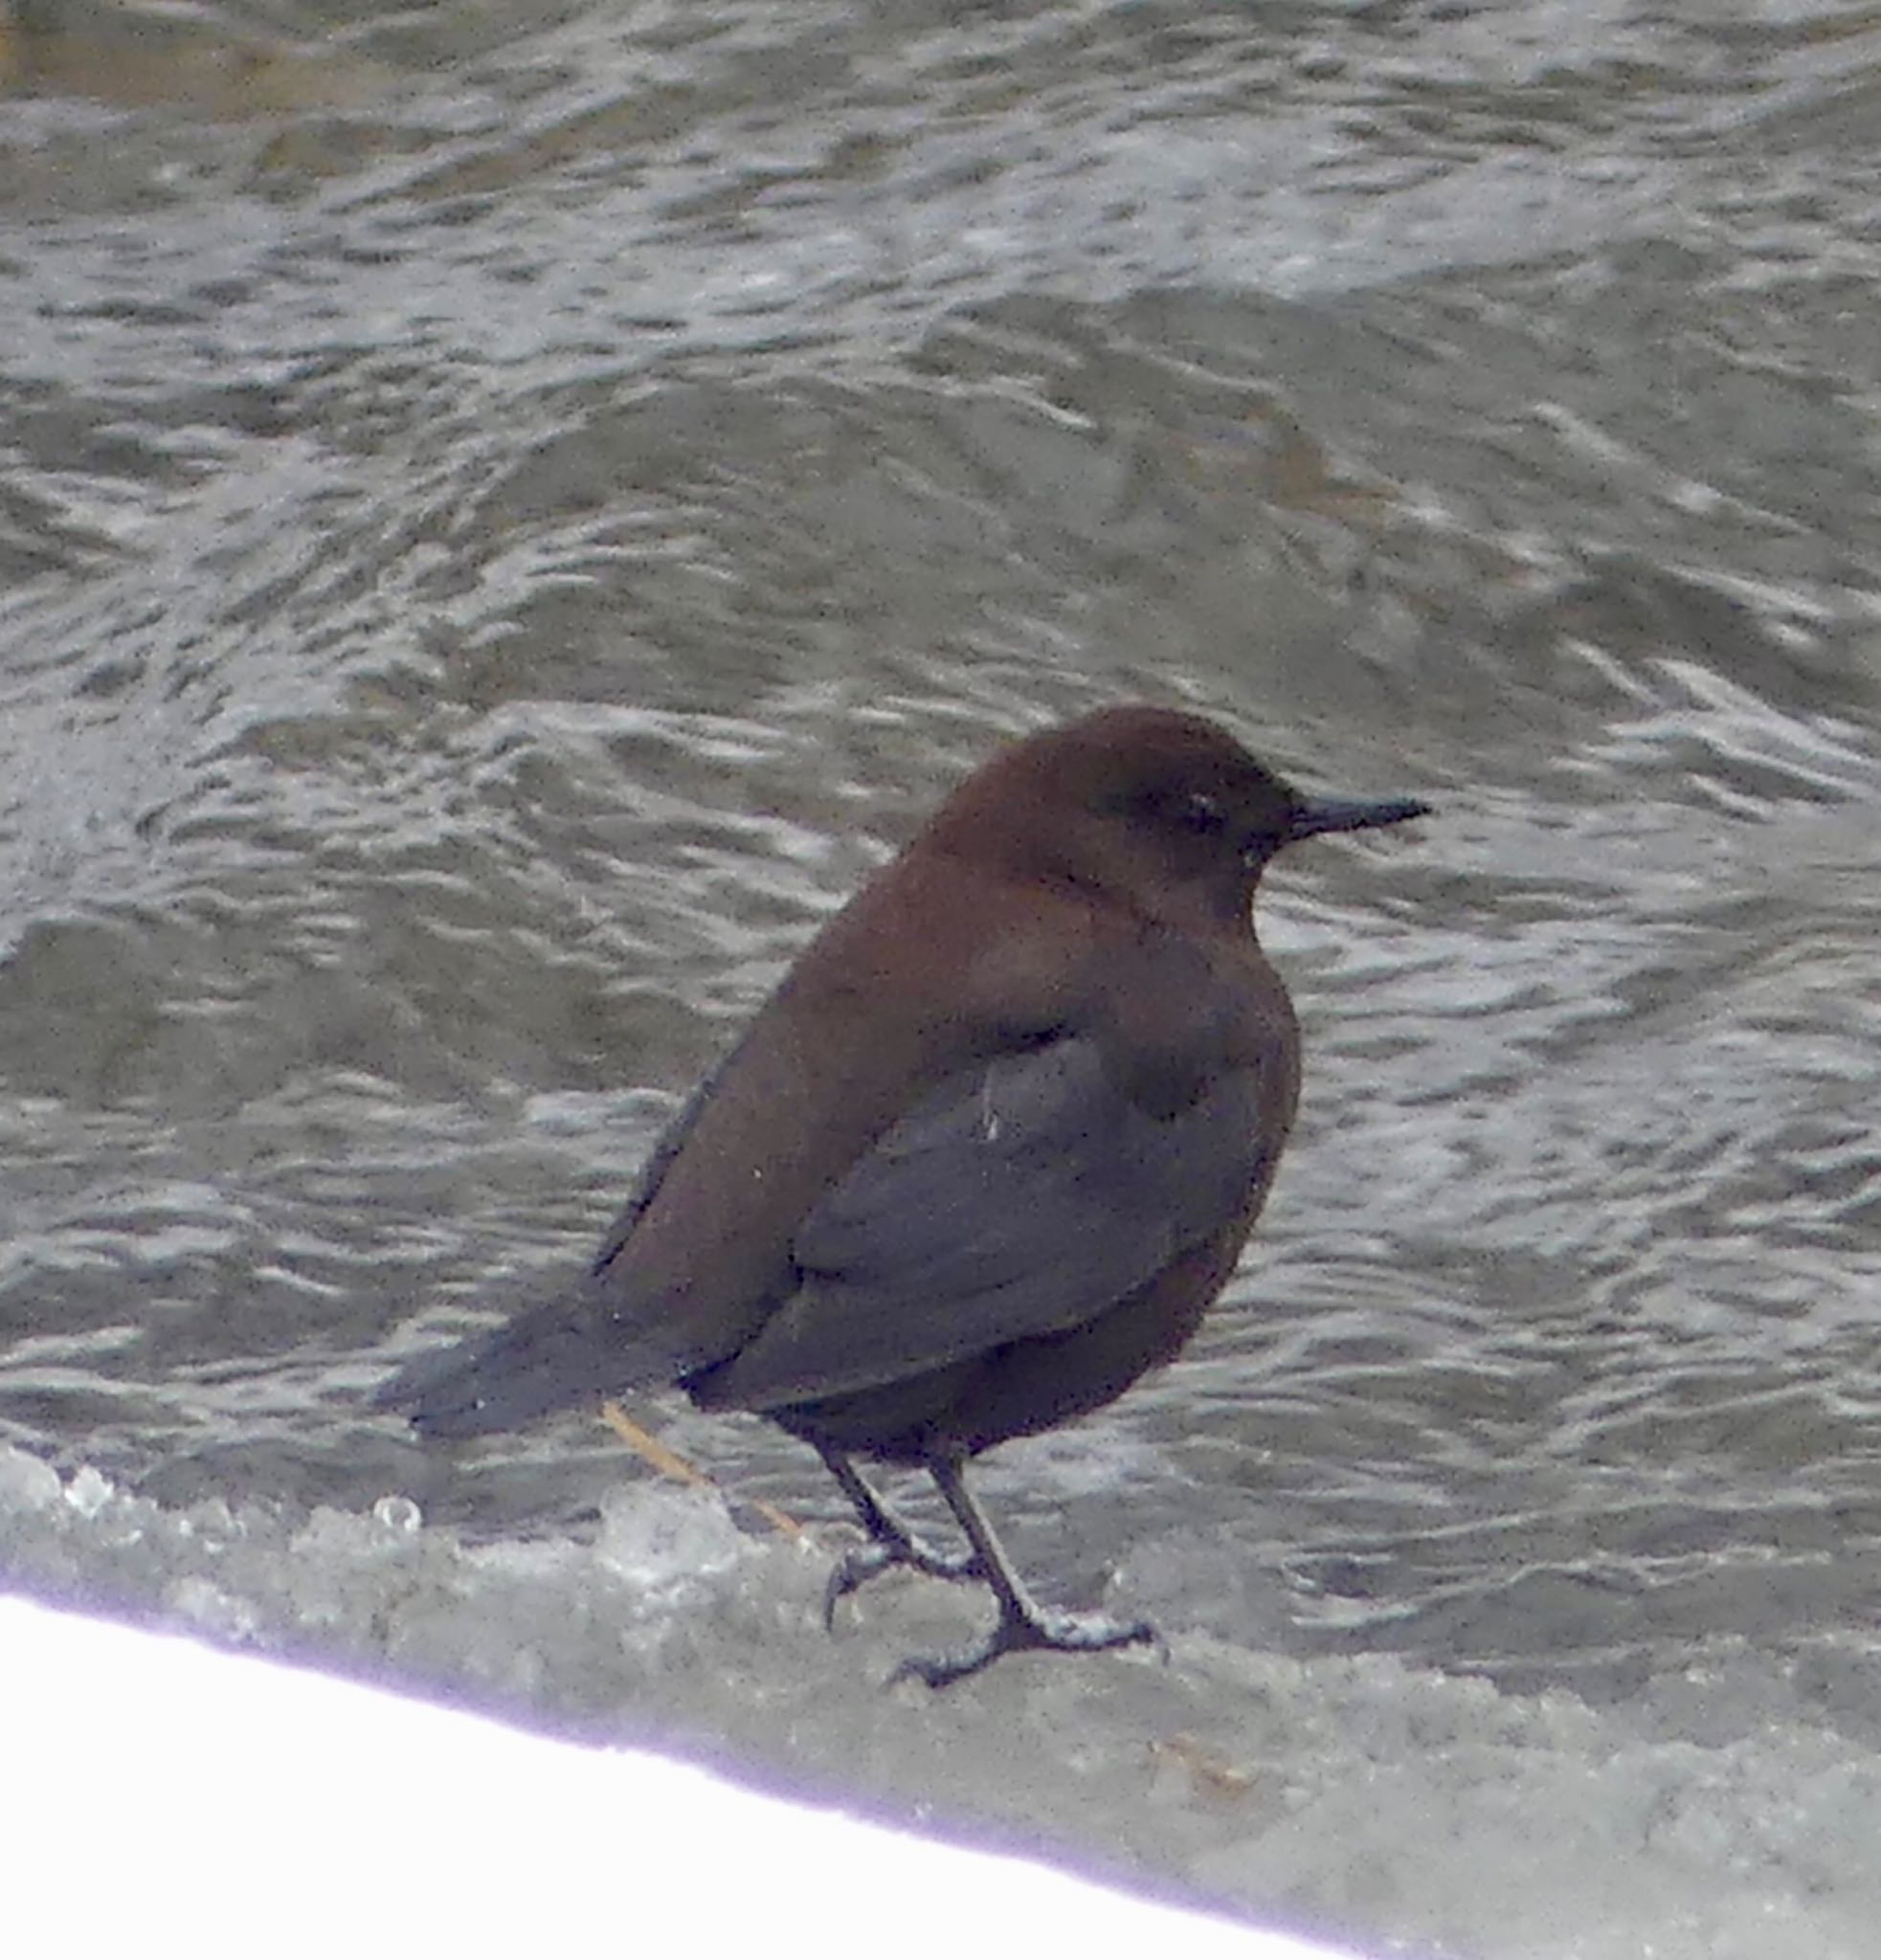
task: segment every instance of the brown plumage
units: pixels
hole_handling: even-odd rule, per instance
[[[1285,845],[1326,832],[1395,823],[1424,813],[1418,802],[1328,803],[1304,798],[1215,724],[1186,713],[1132,706],[1100,712],[1012,746],[980,769],[819,934],[661,1139],[589,1271],[565,1293],[395,1376],[377,1396],[433,1437],[474,1435],[651,1384],[681,1382],[703,1408],[759,1410],[817,1447],[861,1513],[870,1543],[837,1568],[828,1604],[891,1563],[988,1581],[1001,1609],[994,1636],[970,1655],[904,1664],[937,1686],[1019,1648],[1102,1648],[1154,1637],[1147,1625],[1050,1614],[1033,1604],[961,1478],[969,1456],[1099,1408],[1180,1349],[1227,1279],[1261,1209],[1293,1117],[1299,1076],[1298,1030],[1287,991],[1254,939],[1249,909],[1265,864]],[[965,1558],[931,1552],[881,1505],[849,1460],[855,1455],[929,1468],[971,1542]]]

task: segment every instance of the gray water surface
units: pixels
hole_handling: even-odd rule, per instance
[[[1272,877],[1261,922],[1309,1031],[1304,1117],[1253,1252],[1184,1362],[1077,1429],[989,1458],[981,1484],[1041,1586],[1068,1600],[1113,1592],[1264,1666],[1400,1662],[1421,1694],[1482,1677],[1575,1768],[1608,1748],[1544,1726],[1551,1694],[1659,1744],[1847,1750],[1847,1857],[1781,1870],[1807,1951],[1862,1952],[1881,1802],[1881,190],[1872,11],[1823,5],[705,7],[21,9],[0,72],[0,1441],[158,1506],[143,1523],[244,1504],[284,1535],[401,1492],[474,1544],[587,1544],[635,1465],[579,1419],[457,1454],[421,1452],[360,1404],[385,1367],[582,1258],[664,1116],[827,914],[999,740],[1108,700],[1197,705],[1313,788],[1428,797],[1418,833],[1302,848]],[[1470,1918],[1481,1831],[1461,1827],[1447,1895],[1298,1870],[1285,1883],[1183,1868],[1234,1895],[1477,1953],[1635,1950],[1645,1906],[1585,1906],[1615,1837],[1561,1870],[1590,1945],[1548,1947],[1507,1899]],[[740,1497],[837,1516],[815,1460],[758,1422],[707,1420],[669,1399],[638,1412]],[[1656,1918],[1665,1951],[1726,1952],[1702,1857]],[[853,1634],[829,1664],[879,1679],[897,1638]],[[807,1665],[771,1631],[737,1649],[760,1678]],[[1344,1688],[1309,1672],[1290,1688],[1307,1735]],[[1799,1792],[1780,1751],[1758,1759],[1760,1815]],[[705,1691],[701,1726],[740,1733],[739,1694]],[[308,1617],[272,1607],[233,1631],[271,1640]],[[91,1592],[163,1593],[100,1559]],[[900,1748],[886,1704],[862,1748]]]

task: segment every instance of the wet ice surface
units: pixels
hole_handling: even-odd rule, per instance
[[[142,1946],[154,1924],[178,1930],[197,1954],[248,1953],[263,1927],[269,1952],[295,1960],[369,1945],[377,1951],[511,1952],[585,1947],[611,1928],[656,1951],[695,1948],[704,1920],[721,1951],[769,1948],[780,1931],[825,1925],[837,1899],[851,1925],[895,1924],[894,1950],[910,1960],[1056,1942],[1092,1957],[1157,1950],[1176,1960],[1358,1960],[1288,1933],[1169,1905],[1030,1860],[984,1852],[770,1794],[652,1751],[580,1745],[181,1637],[51,1610],[15,1595],[0,1595],[0,1714],[16,1788],[32,1794],[9,1815],[9,1932],[31,1946],[102,1951]],[[112,1791],[111,1885],[97,1885],[98,1835],[82,1828],[104,1786]],[[213,1883],[204,1883],[203,1845],[213,1844]]]
[[[1870,1855],[1881,1776],[1873,1752],[1815,1726],[1791,1684],[1728,1638],[1631,1703],[1597,1710],[1568,1692],[1522,1694],[1380,1656],[1297,1660],[1170,1625],[1172,1656],[1018,1659],[945,1694],[881,1682],[908,1647],[961,1642],[976,1624],[973,1601],[933,1581],[880,1584],[829,1637],[818,1618],[828,1548],[748,1538],[708,1494],[643,1487],[608,1503],[593,1541],[467,1546],[392,1497],[367,1517],[324,1508],[298,1522],[270,1507],[212,1503],[169,1511],[83,1470],[65,1482],[36,1459],[0,1454],[0,1554],[14,1582],[52,1601],[100,1600],[254,1651],[297,1657],[571,1733],[653,1746],[734,1769],[767,1787],[1251,1913],[1323,1935],[1390,1941],[1394,1950],[1548,1956],[1662,1955],[1680,1960],[1870,1954],[1881,1882]],[[1133,1574],[1132,1602],[1159,1607],[1151,1559]]]

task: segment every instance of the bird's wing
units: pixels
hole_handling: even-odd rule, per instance
[[[746,1347],[712,1375],[713,1404],[769,1409],[909,1377],[1021,1338],[1047,1335],[1086,1322],[1227,1226],[1269,1176],[1284,1130],[1264,1123],[1268,1086],[1259,1066],[1220,1072],[1188,1106],[1163,1120],[1147,1113],[1111,1082],[1096,1039],[1065,1037],[952,1075],[868,1151],[808,1214],[793,1239],[797,1285]]]

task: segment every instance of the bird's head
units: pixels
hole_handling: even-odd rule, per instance
[[[1198,907],[1217,920],[1243,920],[1264,867],[1279,850],[1310,836],[1398,823],[1426,813],[1427,806],[1415,800],[1355,801],[1310,798],[1262,764],[1220,726],[1196,715],[1147,705],[1103,710],[1017,744],[968,780],[929,827],[930,842],[958,856],[997,862],[1012,872],[1107,891],[1153,917]]]

